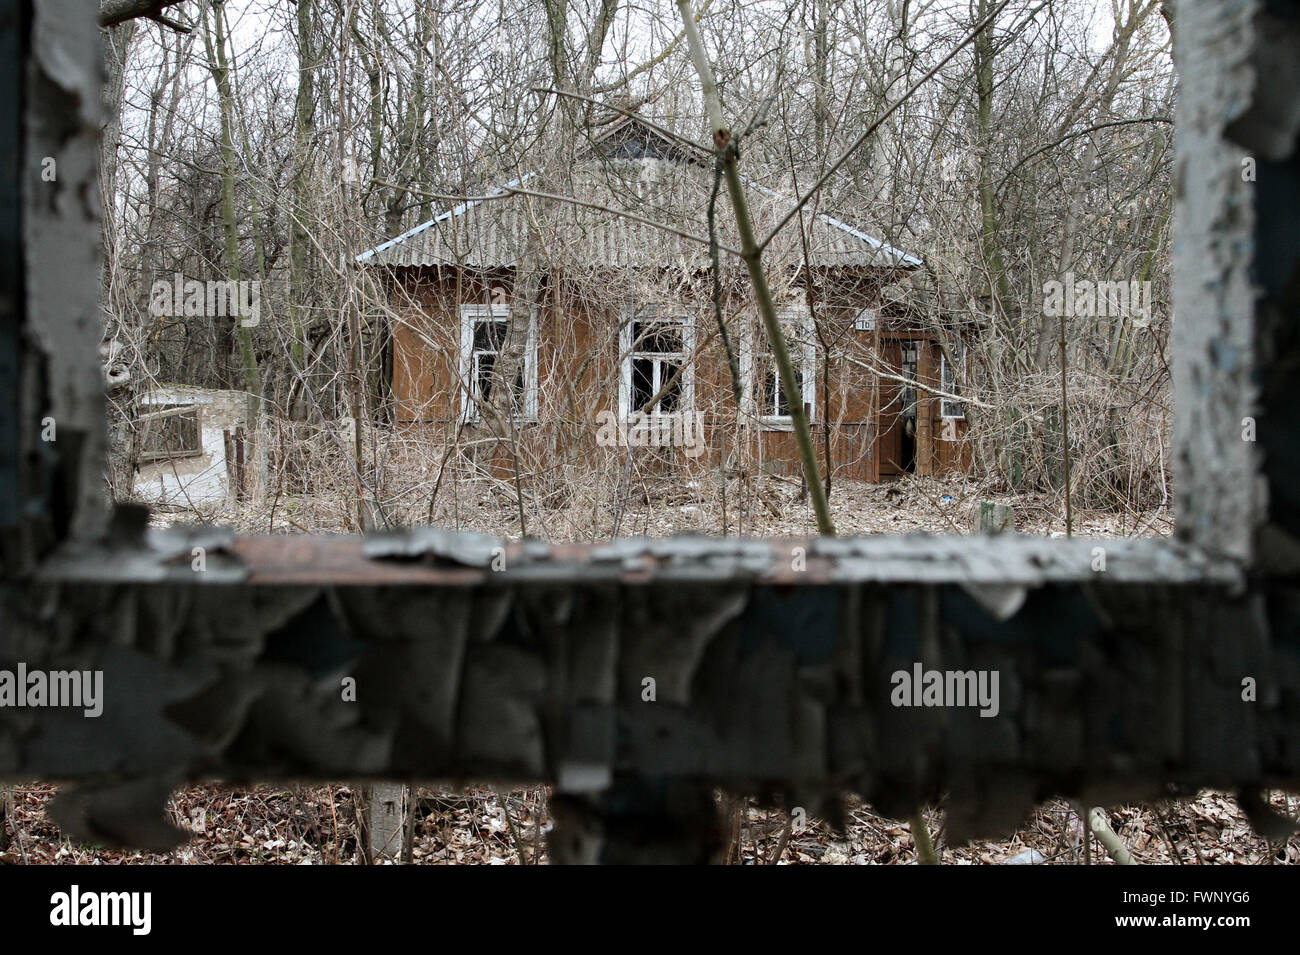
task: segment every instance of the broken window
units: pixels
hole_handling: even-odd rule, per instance
[[[200,438],[199,409],[196,405],[164,404],[146,406],[152,409],[136,418],[136,460],[144,462],[202,455],[202,446]]]
[[[496,380],[495,368],[506,342],[509,325],[509,306],[504,304],[482,305],[461,306],[461,375],[464,398],[464,420],[474,422],[481,419],[481,406],[491,400],[492,389]],[[516,417],[530,419],[536,416],[536,313],[534,309],[530,320],[523,360],[515,375],[511,408]]]
[[[759,414],[765,418],[790,418],[790,409],[786,394],[781,386],[778,372],[773,361],[764,362],[766,366],[761,378],[761,391],[759,403]],[[796,368],[796,376],[798,380],[801,394],[806,390],[804,376],[801,368]]]
[[[815,351],[811,318],[806,306],[793,306],[778,310],[778,315],[786,340],[802,399],[810,421],[815,418]],[[779,372],[764,331],[760,326],[755,333],[756,339],[762,342],[761,354],[753,367],[754,401],[757,415],[762,426],[772,428],[791,428],[790,406],[781,384]]]
[[[620,395],[626,395],[623,411],[625,416],[643,410],[656,414],[669,414],[690,409],[692,378],[687,359],[691,332],[690,322],[686,317],[652,309],[638,310],[626,335],[630,340],[623,367]]]

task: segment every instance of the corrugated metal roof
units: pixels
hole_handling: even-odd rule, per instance
[[[706,235],[706,212],[712,187],[712,169],[672,160],[641,158],[582,163],[558,182],[544,184],[532,173],[461,203],[406,232],[358,255],[355,260],[366,265],[405,266],[455,265],[473,268],[507,267],[516,263],[524,251],[530,218],[539,224],[544,256],[560,268],[677,267],[696,270],[708,265],[708,247],[618,213],[627,213],[698,236]],[[837,266],[915,268],[923,263],[918,259],[830,215],[819,214],[806,220],[810,260],[817,267]],[[793,201],[790,195],[750,182],[749,200],[757,234],[765,235]],[[800,264],[803,256],[797,225],[787,226],[764,252],[765,262]],[[737,249],[740,244],[724,185],[719,194],[716,217],[719,243]],[[518,189],[571,196],[598,208],[519,194]]]

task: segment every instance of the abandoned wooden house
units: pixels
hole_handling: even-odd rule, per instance
[[[515,381],[513,435],[549,462],[577,460],[602,445],[653,447],[647,457],[675,466],[742,459],[769,473],[799,474],[791,419],[747,279],[736,258],[723,250],[716,310],[710,247],[703,239],[714,182],[713,164],[633,116],[625,116],[591,137],[582,159],[559,174],[532,173],[464,201],[356,258],[383,285],[392,325],[391,384],[395,423],[445,441],[455,431],[487,428],[483,413],[511,315],[510,300],[523,264],[541,274]],[[834,476],[874,482],[909,471],[924,475],[970,465],[958,367],[972,326],[937,321],[932,308],[917,304],[923,262],[823,211],[789,225],[764,251],[822,466],[829,460]],[[791,194],[752,180],[747,187],[757,229],[770,228],[791,205]],[[717,199],[716,239],[722,249],[739,246],[724,187]]]

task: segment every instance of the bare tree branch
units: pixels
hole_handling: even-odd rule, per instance
[[[959,52],[976,39],[1009,4],[1010,0],[1003,1],[986,17],[957,45],[941,60],[897,99],[855,139],[853,143],[829,166],[825,172],[804,196],[800,198],[758,245],[760,253],[807,203],[830,179],[857,149],[861,147],[895,110],[907,100],[924,84],[937,73]],[[1035,11],[1028,16],[1033,17]]]
[[[1068,133],[1032,151],[1017,161],[1003,177],[998,186],[998,191],[1020,167],[1034,158],[1068,141],[1103,129],[1127,125],[1153,123],[1173,124],[1172,118],[1156,115],[1145,117],[1112,121],[1093,124],[1083,129]]]
[[[146,18],[158,20],[176,29],[188,30],[171,21],[164,20],[161,16],[163,10],[182,1],[180,0],[102,0],[100,6],[99,23],[101,27],[110,27],[137,18]]]

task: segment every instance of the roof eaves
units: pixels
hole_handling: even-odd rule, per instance
[[[441,213],[432,219],[417,225],[403,234],[382,243],[357,255],[354,260],[359,263],[369,262],[378,254],[392,248],[442,222],[456,218],[485,201],[506,195],[513,189],[520,186],[536,174],[530,172],[501,186],[493,187],[480,198],[469,199]]]
[[[920,267],[924,264],[919,258],[896,248],[875,237],[861,231],[825,213],[818,213],[817,217],[829,225],[842,231],[894,257],[903,263],[916,267]],[[790,196],[750,180],[745,179],[747,185],[773,198],[791,199]]]
[[[903,264],[919,267],[923,265],[922,259],[902,251],[833,217],[823,213],[818,213],[819,217],[828,224],[870,244],[888,254],[895,257]]]

